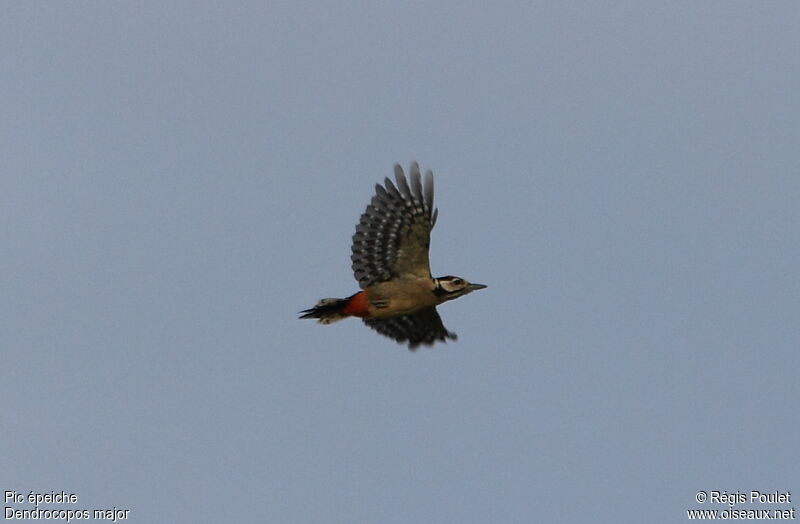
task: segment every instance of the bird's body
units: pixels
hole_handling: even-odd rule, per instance
[[[357,226],[352,245],[352,268],[362,290],[346,299],[329,298],[320,300],[315,307],[304,311],[301,318],[317,318],[320,323],[328,324],[349,316],[361,317],[366,324],[380,333],[401,342],[408,342],[409,348],[414,349],[420,344],[430,345],[439,340],[456,339],[456,334],[445,330],[435,306],[486,286],[470,283],[458,277],[449,276],[438,278],[431,277],[428,255],[431,231],[436,221],[437,211],[433,206],[433,177],[430,171],[426,173],[424,189],[418,165],[412,162],[409,184],[400,166],[395,166],[396,187],[387,177],[384,186],[376,185],[376,193]]]
[[[417,279],[413,281],[405,280],[396,280],[377,283],[351,297],[347,307],[353,316],[372,318],[387,318],[399,315],[411,314],[423,307],[438,305],[437,297],[433,292],[433,287],[432,279]]]

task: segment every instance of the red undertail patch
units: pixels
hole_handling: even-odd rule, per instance
[[[353,316],[364,317],[368,315],[368,302],[365,291],[361,291],[349,297],[347,303],[342,310],[342,313]]]

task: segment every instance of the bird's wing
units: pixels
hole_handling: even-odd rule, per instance
[[[431,306],[422,309],[412,314],[392,317],[384,319],[370,318],[362,319],[365,324],[379,333],[395,340],[400,343],[408,343],[409,349],[414,350],[420,345],[432,345],[437,341],[456,340],[457,336],[454,332],[450,332],[445,328],[435,307]]]
[[[384,186],[376,185],[376,193],[361,218],[353,237],[351,261],[355,277],[362,289],[376,283],[400,277],[431,278],[428,253],[430,233],[436,221],[437,211],[433,207],[433,176],[430,170],[425,174],[424,189],[418,164],[413,162],[410,169],[410,185],[399,165],[395,165],[396,186],[386,177]]]

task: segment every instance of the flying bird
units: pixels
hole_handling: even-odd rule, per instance
[[[412,351],[420,345],[432,345],[437,341],[457,340],[457,335],[445,328],[435,306],[487,287],[456,276],[432,277],[429,264],[430,233],[436,221],[438,210],[433,207],[434,188],[432,171],[427,170],[423,184],[418,164],[414,161],[410,167],[410,182],[406,177],[401,166],[397,164],[394,169],[396,185],[387,177],[383,186],[376,184],[375,193],[360,220],[352,239],[352,270],[362,290],[347,298],[324,298],[312,308],[302,311],[300,318],[318,319],[320,324],[328,324],[351,316],[360,317],[366,325],[383,335],[407,345]]]

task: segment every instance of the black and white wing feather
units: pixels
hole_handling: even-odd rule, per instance
[[[433,206],[433,176],[430,170],[425,173],[424,188],[418,164],[413,162],[410,168],[410,184],[406,178],[400,165],[395,165],[396,186],[386,177],[384,186],[376,185],[376,193],[361,218],[353,237],[351,261],[355,277],[362,289],[375,283],[397,278],[431,278],[428,252],[431,231],[436,221],[437,211]]]
[[[435,307],[429,306],[409,315],[403,315],[384,319],[366,318],[362,320],[365,324],[379,333],[395,340],[400,343],[408,343],[409,349],[414,350],[420,345],[433,345],[436,341],[457,340],[457,335],[445,328]]]

